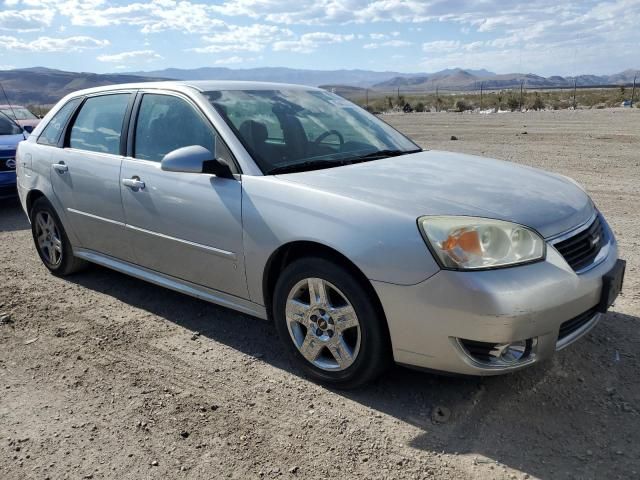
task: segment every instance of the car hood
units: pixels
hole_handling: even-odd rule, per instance
[[[340,167],[283,175],[279,178],[402,212],[418,218],[423,215],[463,215],[493,218],[519,223],[535,229],[545,238],[564,232],[587,221],[594,212],[594,206],[587,194],[566,177],[509,162],[458,153],[439,151],[426,151],[414,154]]]

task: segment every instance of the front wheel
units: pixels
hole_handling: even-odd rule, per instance
[[[378,376],[390,362],[388,333],[384,319],[376,307],[371,296],[359,281],[346,269],[329,261],[317,258],[308,258],[295,261],[284,270],[276,285],[273,302],[276,326],[282,340],[291,354],[310,376],[316,380],[334,385],[341,388],[352,388],[363,384]]]

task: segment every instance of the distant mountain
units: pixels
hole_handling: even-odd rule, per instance
[[[410,74],[395,72],[382,72],[363,70],[314,70],[296,69],[281,67],[272,67],[241,69],[233,69],[222,67],[205,67],[193,69],[179,69],[171,68],[162,70],[143,72],[131,72],[130,75],[140,75],[148,77],[161,77],[182,80],[238,80],[276,82],[299,84],[314,86],[329,84],[335,84],[365,87],[369,87],[377,83],[396,77],[410,78],[420,74]]]
[[[371,86],[375,90],[394,90],[400,88],[409,91],[433,91],[437,89],[466,91],[464,90],[477,90],[482,85],[485,90],[496,89],[517,88],[522,84],[529,88],[551,88],[570,87],[575,84],[580,87],[631,84],[636,74],[640,77],[640,70],[629,70],[613,75],[582,75],[575,77],[552,76],[546,77],[530,73],[526,74],[515,73],[509,74],[497,74],[482,70],[466,70],[455,68],[429,74],[409,77],[403,76],[398,76]]]
[[[0,80],[12,103],[50,105],[72,91],[98,86],[123,83],[171,79],[178,80],[244,80],[292,83],[324,87],[351,96],[358,89],[371,89],[381,91],[433,91],[437,88],[462,91],[479,89],[481,84],[486,89],[497,89],[518,88],[522,82],[528,88],[548,88],[571,87],[576,81],[578,86],[593,86],[630,84],[639,70],[628,70],[612,75],[582,75],[575,77],[550,76],[545,77],[529,73],[496,74],[485,70],[469,70],[454,68],[432,73],[415,73],[381,72],[362,70],[305,70],[275,67],[244,69],[205,67],[191,70],[177,69],[116,74],[99,74],[83,72],[69,72],[40,67],[0,71]]]
[[[105,85],[146,81],[163,80],[159,78],[152,78],[121,74],[104,74],[68,72],[40,67],[0,71],[0,81],[12,103],[23,104],[51,105],[67,94],[77,90]],[[5,99],[0,97],[0,103],[5,103]]]

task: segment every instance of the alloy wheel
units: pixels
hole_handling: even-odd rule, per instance
[[[56,267],[61,264],[63,250],[61,236],[57,225],[54,218],[49,212],[43,211],[39,211],[35,217],[35,231],[38,248],[47,264],[52,267]]]
[[[360,349],[361,333],[360,324],[355,310],[344,294],[336,286],[320,278],[307,278],[297,283],[291,290],[287,298],[285,314],[289,333],[296,347],[306,360],[322,370],[331,371],[345,370],[355,362]]]

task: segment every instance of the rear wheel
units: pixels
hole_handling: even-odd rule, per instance
[[[86,265],[85,261],[74,257],[71,245],[60,220],[50,203],[43,196],[35,201],[30,214],[32,234],[37,251],[43,263],[52,273],[62,276],[71,274],[81,269]]]
[[[344,388],[352,388],[363,384],[379,375],[390,362],[388,335],[385,322],[365,288],[348,270],[338,265],[319,258],[308,258],[295,261],[284,270],[276,285],[273,302],[276,325],[281,338],[288,350],[309,375],[316,380]]]

